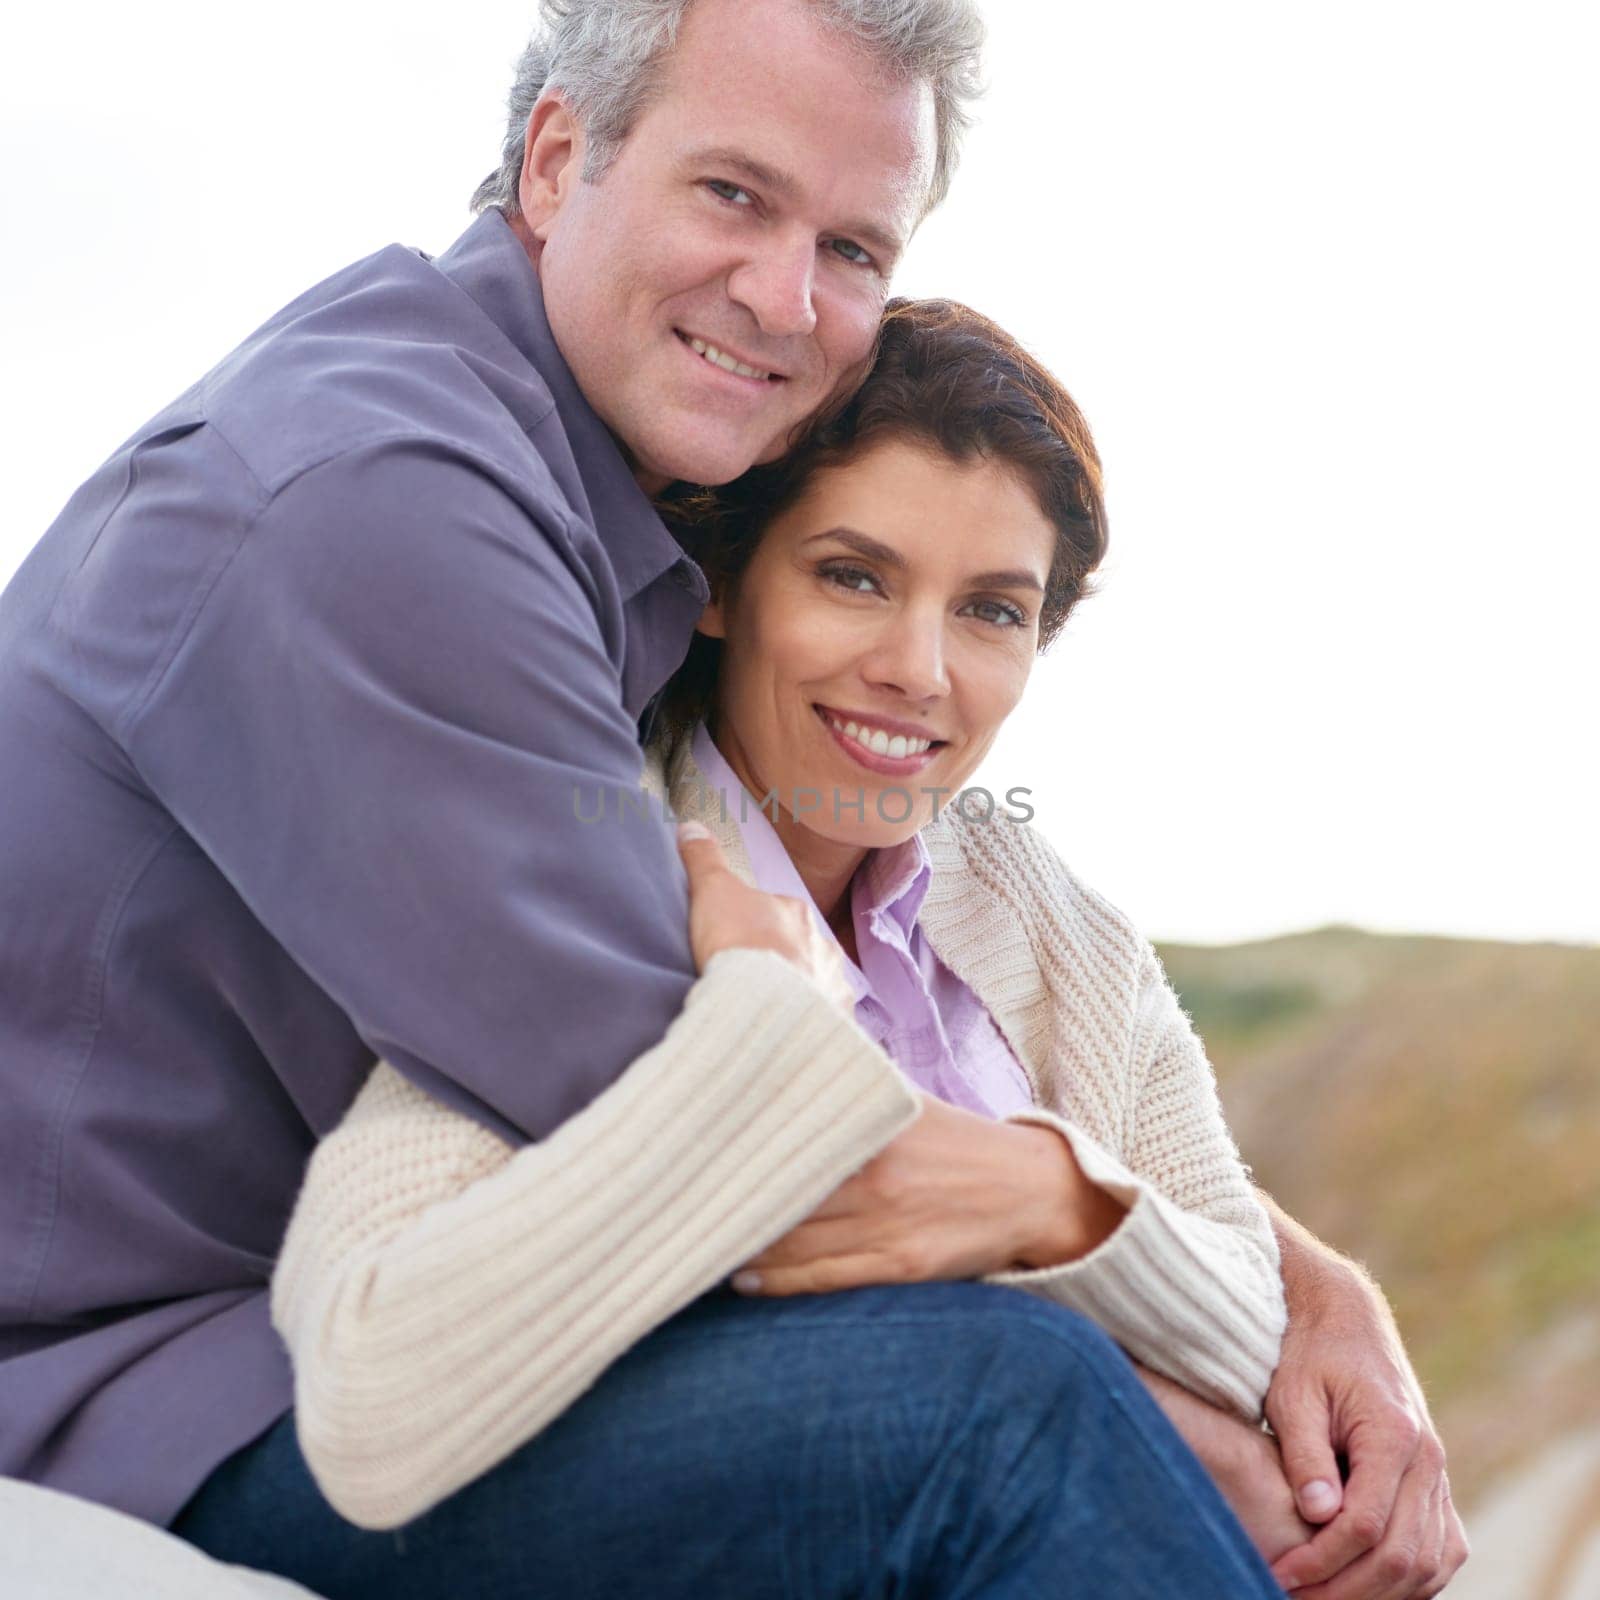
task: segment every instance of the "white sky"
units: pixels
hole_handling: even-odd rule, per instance
[[[1594,59],[1576,3],[1371,0],[1309,5],[1273,0],[989,0],[991,89],[948,205],[925,226],[895,288],[968,300],[1026,340],[1067,383],[1091,419],[1107,465],[1114,552],[1102,589],[1046,660],[978,782],[1029,785],[1044,829],[1080,872],[1156,936],[1227,941],[1339,920],[1385,929],[1600,941],[1595,714],[1600,329]],[[328,272],[394,239],[438,251],[467,224],[466,196],[495,161],[511,64],[532,18],[528,0],[440,8],[356,0],[253,8],[148,2],[60,6],[11,20],[0,75],[0,316],[3,322],[1,581],[79,483],[116,444],[282,303]]]

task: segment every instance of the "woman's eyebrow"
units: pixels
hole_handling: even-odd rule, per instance
[[[833,539],[886,566],[903,570],[908,563],[898,550],[853,528],[838,526],[815,534],[802,541],[802,547],[827,539]],[[1034,573],[1026,569],[1006,569],[974,574],[966,579],[969,585],[1021,589],[1043,592],[1044,585]]]

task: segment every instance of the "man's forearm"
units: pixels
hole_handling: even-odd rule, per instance
[[[1361,1264],[1326,1243],[1286,1212],[1264,1189],[1255,1190],[1268,1216],[1279,1246],[1281,1271],[1290,1323],[1336,1316],[1341,1302],[1359,1306],[1367,1319],[1375,1318],[1398,1350],[1402,1346],[1391,1308],[1378,1283]]]

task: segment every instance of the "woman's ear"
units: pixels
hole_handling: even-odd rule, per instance
[[[712,599],[705,607],[695,625],[696,632],[713,639],[724,639],[726,635],[726,623],[722,598],[719,596]]]

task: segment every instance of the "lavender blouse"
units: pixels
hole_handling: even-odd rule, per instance
[[[931,879],[932,863],[919,834],[899,845],[870,852],[851,884],[852,917],[859,962],[843,959],[856,995],[856,1022],[919,1088],[952,1105],[997,1120],[1033,1104],[1029,1082],[985,1006],[972,989],[938,959],[916,921]],[[758,888],[809,902],[822,932],[837,943],[766,814],[757,806],[736,804],[743,785],[702,725],[695,732],[691,753],[709,788],[726,794],[728,815],[737,822]]]

